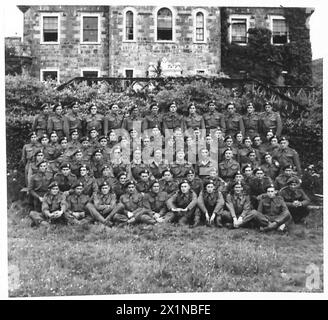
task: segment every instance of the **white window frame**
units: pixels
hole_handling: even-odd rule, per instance
[[[208,14],[206,10],[200,8],[196,8],[198,9],[193,10],[193,42],[196,43],[207,43],[207,24],[206,26],[207,16]],[[204,40],[202,41],[196,40],[196,17],[199,12],[203,14],[204,20]]]
[[[100,44],[101,42],[101,28],[100,30],[101,22],[101,14],[99,13],[81,13],[80,20],[81,18],[80,27],[80,43],[83,44],[91,45],[96,44]],[[83,41],[83,18],[85,17],[98,17],[98,41],[95,42]]]
[[[234,43],[234,44],[242,46],[246,46],[248,42],[248,31],[250,27],[250,19],[251,15],[230,15],[229,18],[229,42],[231,45],[232,41],[232,19],[246,19],[246,43]]]
[[[162,6],[160,7],[156,7],[154,11],[154,28],[155,26],[154,34],[154,38],[155,42],[162,43],[175,43],[176,41],[176,31],[175,33],[176,25],[176,15],[177,17],[176,11],[173,7],[167,6]],[[158,40],[157,37],[157,21],[158,11],[164,8],[165,8],[166,8],[170,10],[172,14],[172,40]]]
[[[123,10],[123,42],[136,42],[137,38],[137,22],[136,24],[137,16],[137,12],[135,8],[131,7],[128,7]],[[129,10],[130,11],[133,13],[133,39],[131,40],[127,40],[126,37],[126,14]]]
[[[123,71],[123,73],[124,71],[123,76],[126,77],[126,70],[132,70],[133,72],[133,77],[135,77],[135,68],[124,68]]]
[[[290,42],[289,35],[289,29],[287,24],[286,23],[287,31],[287,42],[282,44],[278,43],[273,43],[273,20],[277,19],[278,20],[284,20],[286,21],[285,17],[280,15],[271,15],[269,16],[270,20],[270,29],[272,34],[271,37],[271,43],[272,45],[281,46],[289,43]]]
[[[100,69],[96,68],[81,68],[81,77],[84,77],[83,72],[97,72],[97,77],[100,77]]]
[[[60,13],[48,12],[50,13],[41,13],[40,26],[40,44],[60,44],[60,38],[61,34],[60,29]],[[58,41],[44,41],[44,36],[43,23],[44,17],[57,17],[58,19]]]
[[[57,72],[57,83],[60,83],[60,77],[59,68],[48,68],[44,69],[40,69],[40,81],[42,82],[46,80],[43,77],[43,72]]]

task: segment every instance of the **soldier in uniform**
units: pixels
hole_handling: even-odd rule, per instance
[[[82,160],[87,162],[91,159],[93,152],[93,148],[90,144],[89,138],[87,137],[82,137],[80,141],[81,143]]]
[[[31,163],[28,169],[27,178],[27,187],[30,183],[32,175],[38,172],[39,170],[38,166],[41,161],[46,161],[45,157],[44,159],[44,154],[42,150],[37,150],[34,155],[32,159]],[[46,170],[49,171],[51,170]]]
[[[300,223],[304,222],[305,217],[309,214],[308,206],[310,202],[309,198],[304,191],[300,187],[300,180],[296,177],[291,177],[287,182],[287,186],[281,189],[279,193],[283,198],[295,223]]]
[[[255,111],[255,109],[252,103],[248,103],[247,108],[247,113],[242,117],[245,129],[245,134],[251,138],[252,139],[255,135],[259,135],[260,129],[260,116]]]
[[[101,170],[105,163],[102,152],[100,149],[98,149],[94,151],[94,152],[90,162],[90,175],[91,175],[96,178],[96,179],[101,177]]]
[[[81,143],[79,140],[80,134],[78,129],[75,129],[71,131],[70,136],[71,138],[67,145],[67,149],[69,150],[69,155],[72,156],[75,152],[76,150],[81,149]]]
[[[287,186],[287,182],[292,176],[296,176],[293,170],[293,166],[291,165],[287,165],[282,168],[283,170],[283,172],[278,175],[275,180],[275,186],[276,190],[279,190],[286,186]]]
[[[238,151],[244,147],[243,140],[243,136],[242,132],[237,132],[234,136],[234,141],[233,145]]]
[[[104,162],[109,162],[112,150],[107,146],[108,141],[106,136],[100,136],[98,140],[99,144],[99,150],[101,150],[103,157]]]
[[[172,135],[174,129],[178,127],[180,127],[184,133],[184,131],[185,126],[183,116],[177,113],[177,107],[175,103],[174,102],[170,105],[169,110],[169,112],[165,115],[163,117],[163,132],[165,137],[167,138]],[[172,131],[170,133],[169,129],[170,130]],[[168,132],[165,131],[168,130]]]
[[[184,179],[186,172],[193,168],[192,164],[186,161],[185,158],[185,154],[183,149],[181,149],[177,151],[177,155],[176,160],[171,166],[171,172],[173,173],[173,177],[179,181],[180,181],[183,179]]]
[[[259,135],[255,135],[253,139],[253,149],[255,149],[259,155],[260,156],[260,160],[262,163],[262,160],[267,151],[265,147],[262,143],[262,139]]]
[[[82,165],[79,170],[79,175],[77,181],[78,182],[82,182],[83,186],[83,194],[85,194],[89,196],[90,197],[97,192],[98,188],[97,183],[95,178],[89,175],[90,169],[87,165]]]
[[[193,225],[195,216],[195,212],[197,205],[197,196],[195,192],[191,190],[190,185],[187,180],[183,180],[179,185],[179,190],[172,195],[167,201],[167,206],[169,211],[170,211],[169,215],[171,216],[170,221],[172,223],[176,222],[182,225],[188,225],[186,224]]]
[[[236,113],[235,105],[233,102],[229,102],[226,106],[225,122],[226,130],[225,134],[227,135],[234,136],[237,132],[241,132],[243,136],[245,135],[245,131],[242,117],[240,114]]]
[[[258,151],[258,150],[252,148],[252,141],[250,137],[246,137],[243,142],[244,143],[244,147],[240,149],[239,150],[239,162],[242,168],[247,164],[250,162],[249,155],[251,151],[252,153],[254,149],[255,152],[255,155],[257,160],[259,161],[260,159],[260,155]]]
[[[140,149],[138,149],[133,152],[133,158],[130,165],[131,175],[131,176],[136,182],[139,181],[140,175],[140,173],[146,169],[147,171],[149,166],[142,162],[142,154]]]
[[[51,163],[55,161],[60,154],[60,146],[58,142],[58,136],[56,132],[54,130],[52,133],[51,131],[49,142],[42,146],[44,154],[45,154],[45,158],[51,162]]]
[[[279,112],[274,112],[273,109],[272,105],[269,101],[264,104],[265,111],[261,116],[261,132],[260,132],[263,136],[271,129],[276,136],[280,137],[282,130],[282,123],[281,118]]]
[[[296,150],[289,147],[289,142],[287,138],[286,137],[282,137],[279,142],[280,144],[280,148],[275,151],[273,155],[273,158],[277,160],[280,164],[283,167],[287,165],[291,165],[296,168],[297,174],[301,176],[302,173],[300,161],[298,153]]]
[[[29,215],[32,221],[32,226],[37,226],[42,225],[47,226],[51,223],[67,222],[64,215],[67,205],[66,200],[64,194],[60,191],[57,182],[51,182],[48,187],[48,191],[42,199],[42,203],[41,210],[32,210]]]
[[[132,180],[126,183],[127,192],[120,197],[119,203],[109,215],[108,218],[109,220],[119,224],[123,223],[132,224],[143,223],[152,225],[157,222],[153,216],[152,210],[144,207],[144,199],[143,195],[136,190],[135,184]]]
[[[212,130],[216,130],[219,127],[222,131],[224,136],[226,127],[225,122],[225,118],[223,114],[216,109],[215,101],[210,101],[208,104],[208,112],[204,113],[203,115],[205,127],[207,132],[205,133],[210,134]]]
[[[113,190],[116,195],[117,199],[121,199],[120,198],[126,191],[126,185],[128,174],[125,172],[120,172],[117,177],[117,179],[118,183],[117,183],[113,186]]]
[[[71,157],[72,158],[70,162],[71,170],[71,171],[74,175],[79,176],[79,168],[83,165],[87,163],[84,159],[83,161],[83,154],[81,149],[79,149],[75,151]]]
[[[76,185],[77,180],[77,176],[71,172],[71,168],[69,163],[62,163],[60,167],[61,172],[56,173],[54,177],[54,179],[57,183],[60,190],[62,192],[67,196],[75,183]]]
[[[279,148],[280,147],[278,138],[275,135],[270,138],[270,144],[267,148],[267,152],[271,153],[269,154],[274,154]]]
[[[222,194],[224,193],[226,189],[228,184],[220,177],[218,175],[218,169],[214,167],[212,167],[209,172],[209,176],[205,177],[204,180],[204,185],[208,180],[212,180],[214,184],[216,190],[219,190]]]
[[[77,131],[79,136],[83,135],[82,134],[82,131],[83,117],[80,111],[80,106],[78,102],[75,102],[72,106],[71,110],[66,116],[68,121],[69,133],[71,135],[73,131]]]
[[[118,182],[117,179],[115,179],[110,166],[106,164],[105,164],[100,168],[101,176],[98,178],[96,180],[98,187],[104,183],[105,182],[113,189]]]
[[[238,228],[241,227],[249,227],[251,221],[255,219],[256,215],[256,210],[252,210],[249,196],[244,193],[243,186],[240,182],[236,182],[233,187],[233,191],[227,195],[225,205],[228,210],[223,210],[221,214],[217,217],[217,225],[219,226],[224,224],[228,227]]]
[[[155,127],[159,128],[160,131],[162,131],[162,123],[163,119],[162,114],[159,113],[159,108],[157,103],[153,103],[150,107],[150,114],[146,115],[144,120],[142,123],[142,131],[145,132],[148,130],[147,132],[150,136],[150,130],[151,130]]]
[[[285,226],[291,219],[291,215],[286,204],[282,196],[276,194],[276,191],[273,185],[267,186],[266,194],[262,196],[261,200],[260,200],[255,219],[260,226],[260,230],[265,232],[277,229],[284,230]]]
[[[35,117],[32,126],[32,131],[35,131],[38,137],[40,138],[43,134],[47,134],[47,129],[49,113],[49,105],[46,103],[45,103],[40,106],[41,112],[37,115]]]
[[[62,137],[59,141],[59,154],[57,158],[55,159],[54,164],[54,165],[56,169],[54,171],[58,172],[61,165],[61,164],[66,163],[67,163],[70,161],[71,153],[69,149],[68,148],[68,141],[67,137]]]
[[[187,181],[188,181],[191,188],[196,194],[198,197],[199,195],[199,194],[203,188],[203,183],[201,179],[197,176],[195,176],[195,171],[192,169],[191,169],[186,172],[186,176],[185,176]]]
[[[271,146],[271,139],[274,135],[273,131],[272,130],[271,128],[266,134],[265,140],[262,144],[263,148],[267,151],[265,152],[270,152],[268,151],[270,146]]]
[[[249,185],[251,181],[254,177],[253,173],[253,169],[254,169],[256,168],[252,168],[251,164],[247,164],[242,170],[244,178],[244,182],[249,186]]]
[[[69,136],[69,126],[67,117],[63,114],[63,109],[61,105],[62,104],[58,104],[53,107],[53,110],[54,114],[49,116],[47,126],[48,133],[49,135],[54,131],[56,132],[59,138],[63,137],[64,136]]]
[[[94,128],[97,132],[101,134],[103,133],[104,121],[104,116],[101,114],[97,112],[97,107],[96,105],[92,103],[89,107],[89,114],[86,115],[84,119],[84,126],[83,124],[84,129],[84,133],[85,135],[88,131],[90,134],[91,129],[93,129]]]
[[[159,181],[160,185],[160,191],[164,191],[170,196],[179,189],[178,188],[179,185],[177,180],[173,178],[173,176],[172,171],[168,168],[162,171],[162,179]]]
[[[196,166],[196,172],[199,177],[202,178],[209,175],[209,172],[212,166],[218,168],[218,163],[212,159],[211,159],[209,155],[209,151],[205,148],[202,148],[200,151],[200,158]]]
[[[217,223],[217,219],[220,215],[225,203],[222,193],[217,189],[215,187],[213,180],[207,180],[204,185],[204,189],[200,193],[197,200],[198,208],[196,209],[194,226],[199,225],[201,221],[206,222],[206,224],[211,226],[215,225],[219,227],[223,225]]]
[[[265,163],[261,165],[261,169],[263,170],[264,174],[272,179],[274,182],[279,173],[280,169],[280,165],[278,161],[273,159],[270,153],[266,153],[264,156]]]
[[[205,131],[205,123],[203,118],[201,115],[197,114],[197,110],[195,105],[193,104],[195,103],[191,103],[188,108],[189,114],[184,119],[185,126],[185,130],[191,129],[198,128],[202,131]]]
[[[96,128],[97,127],[91,127],[89,131],[89,145],[92,149],[92,153],[93,152],[98,149],[99,149],[100,145],[99,147],[98,134],[98,132]]]
[[[139,107],[135,105],[131,110],[131,114],[123,120],[122,128],[126,130],[128,132],[130,132],[130,130],[134,129],[139,133],[141,133],[143,119],[140,113]]]
[[[223,154],[226,149],[229,148],[232,150],[233,158],[235,161],[239,162],[239,150],[235,147],[233,143],[233,139],[232,136],[229,135],[224,138],[225,146],[222,150],[222,152],[220,156],[221,159],[224,159],[224,155]]]
[[[162,176],[163,171],[167,168],[168,168],[168,162],[164,159],[163,158],[162,150],[160,149],[156,149],[154,152],[154,157],[151,162],[149,166],[149,169],[152,175],[155,179],[160,179]]]
[[[106,137],[111,130],[119,129],[122,127],[123,119],[123,114],[120,113],[120,111],[119,107],[116,103],[112,103],[110,110],[111,109],[110,113],[105,116],[104,119],[104,134]]]
[[[99,187],[99,191],[93,195],[91,200],[86,206],[91,215],[93,219],[107,226],[112,226],[113,224],[111,220],[111,214],[116,207],[116,195],[112,191],[109,184],[105,180]]]
[[[232,192],[233,192],[234,185],[238,182],[239,183],[243,186],[243,192],[248,195],[250,194],[250,189],[249,185],[245,183],[244,178],[244,177],[240,171],[237,171],[235,175],[233,180],[228,183],[224,192],[222,192],[224,196],[225,199],[226,197],[226,195]]]
[[[151,182],[150,177],[150,173],[147,169],[143,169],[143,170],[139,172],[139,178],[137,184],[136,182],[136,187],[137,191],[144,194],[148,192],[150,188]]]
[[[223,157],[224,155],[224,159],[223,161],[219,163],[219,173],[221,178],[226,182],[228,182],[232,180],[234,176],[237,171],[240,171],[240,166],[238,162],[232,159],[233,155],[232,150],[231,148],[227,148],[224,152]]]

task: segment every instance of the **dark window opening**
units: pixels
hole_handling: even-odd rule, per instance
[[[124,40],[133,40],[134,38],[133,21],[133,12],[129,11],[126,14],[126,39]]]
[[[288,42],[287,31],[287,27],[286,23],[284,19],[274,19],[273,18],[272,23],[273,31],[272,29],[273,44],[284,44]]]
[[[247,43],[247,28],[246,19],[232,19],[231,22],[231,42],[234,43]]]
[[[97,78],[98,76],[98,72],[96,71],[83,71],[83,77],[90,78]],[[87,80],[87,85],[89,86],[93,86],[91,85],[95,83],[98,81]]]
[[[196,41],[204,41],[204,17],[203,13],[199,12],[196,15]]]
[[[43,41],[46,42],[58,42],[58,17],[43,17]]]
[[[58,77],[58,72],[56,71],[43,71],[43,81],[57,81]]]
[[[171,40],[173,39],[172,20],[172,14],[170,10],[166,8],[163,8],[158,11],[157,18],[157,40]]]

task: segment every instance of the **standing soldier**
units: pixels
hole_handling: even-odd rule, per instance
[[[84,120],[84,134],[86,134],[86,132],[90,132],[90,130],[94,128],[98,133],[102,134],[103,131],[104,117],[103,115],[97,112],[97,106],[93,103],[92,103],[89,108],[89,114],[87,114]]]
[[[281,118],[279,112],[274,112],[273,109],[272,105],[269,101],[264,104],[265,112],[262,113],[261,118],[261,132],[260,132],[263,136],[271,129],[276,136],[280,137],[282,130],[282,123]]]
[[[141,132],[143,119],[140,113],[139,107],[136,104],[131,110],[131,114],[123,120],[122,128],[126,130],[128,132],[130,132],[130,130],[135,129],[139,135]]]
[[[40,106],[41,113],[35,116],[32,126],[32,131],[35,131],[38,137],[40,138],[43,134],[47,134],[47,130],[49,113],[49,105],[46,103],[45,103]]]
[[[71,112],[69,112],[66,116],[68,120],[69,132],[70,136],[71,135],[73,131],[77,131],[80,137],[82,134],[82,122],[83,120],[82,115],[80,112],[80,107],[78,102],[75,102],[72,106]]]
[[[225,122],[226,130],[226,135],[234,136],[237,132],[241,132],[244,137],[245,134],[245,130],[243,122],[242,116],[236,112],[235,104],[233,102],[229,102],[226,106]]]
[[[110,109],[111,109],[110,113],[105,116],[104,119],[104,134],[106,137],[111,130],[119,129],[122,127],[123,119],[123,114],[121,113],[118,105],[114,103],[115,104],[112,104]]]
[[[174,101],[169,108],[169,112],[165,115],[163,117],[163,132],[166,139],[173,134],[173,130],[179,127],[181,128],[184,133],[184,131],[185,126],[183,116],[177,113],[177,106]],[[171,130],[171,132],[166,132],[166,130]]]
[[[211,133],[211,130],[215,130],[218,128],[220,128],[224,136],[226,127],[225,124],[225,120],[224,115],[220,112],[216,110],[216,108],[215,101],[210,101],[208,104],[208,112],[204,113],[203,117],[205,126],[207,133],[206,131],[207,134]]]
[[[49,115],[47,127],[48,132],[49,136],[54,130],[56,132],[59,138],[63,137],[64,136],[69,136],[69,126],[67,117],[63,114],[63,109],[61,104],[58,104],[53,107],[53,110],[54,114],[50,116]]]
[[[192,133],[193,131],[193,129],[198,128],[203,132],[205,131],[205,123],[203,118],[201,115],[197,114],[197,110],[195,105],[193,104],[195,103],[191,103],[188,108],[189,114],[184,119],[185,126],[185,130],[192,129]]]
[[[224,181],[228,183],[229,182],[233,179],[237,171],[240,171],[240,166],[238,162],[232,159],[233,155],[232,150],[231,148],[227,148],[223,153],[224,159],[223,161],[219,163],[219,172],[220,176]]]
[[[75,152],[76,150],[81,149],[81,144],[79,140],[80,135],[78,129],[74,129],[73,131],[72,129],[70,136],[71,138],[69,142],[68,143],[67,148],[69,151],[70,156],[72,156]]]
[[[150,114],[146,115],[144,120],[142,123],[142,131],[145,132],[145,130],[151,130],[155,127],[159,128],[160,131],[162,131],[162,124],[163,118],[161,114],[159,112],[159,108],[157,103],[153,103],[150,107]],[[150,131],[148,132],[148,135],[150,135]]]
[[[251,138],[252,139],[255,135],[259,135],[260,127],[260,116],[255,111],[255,109],[252,103],[247,104],[247,113],[242,117],[245,129],[245,134]]]

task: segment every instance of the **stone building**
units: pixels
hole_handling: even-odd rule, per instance
[[[169,76],[188,76],[193,75],[222,76],[221,53],[221,15],[222,7],[206,7],[176,6],[172,7],[136,6],[43,6],[18,6],[24,14],[24,27],[23,44],[29,47],[33,61],[30,70],[30,74],[43,80],[48,77],[55,78],[60,82],[64,82],[74,77],[82,76],[115,77],[152,77],[159,73]],[[283,8],[225,8],[229,25],[228,41],[242,46],[247,44],[248,35],[247,30],[252,27],[261,26],[272,30],[272,44],[282,45],[292,40],[286,21]],[[310,16],[314,12],[304,7],[304,15]]]

